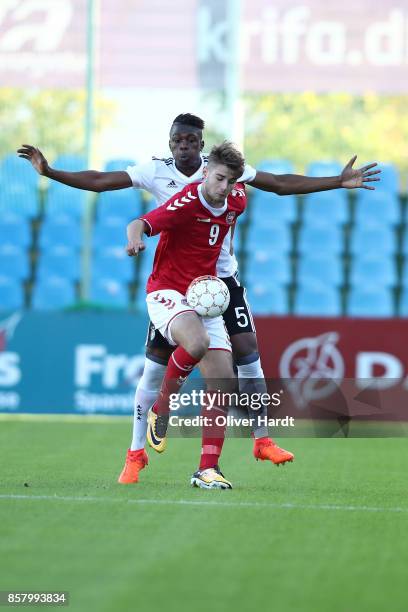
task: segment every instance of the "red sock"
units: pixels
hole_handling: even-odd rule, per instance
[[[201,415],[207,418],[207,424],[203,426],[201,458],[200,462],[199,469],[203,470],[216,467],[220,458],[225,437],[226,425],[222,423],[223,419],[222,418],[227,416],[226,412],[220,408],[215,407],[209,410],[204,408]],[[216,417],[221,417],[221,421],[216,422]]]
[[[169,413],[169,396],[173,393],[178,393],[184,382],[195,366],[200,360],[191,356],[183,347],[179,346],[174,351],[170,358],[161,387],[159,396],[152,409],[157,414],[165,415]]]

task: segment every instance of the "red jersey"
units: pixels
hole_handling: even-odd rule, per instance
[[[160,239],[156,249],[152,272],[146,286],[147,293],[161,289],[172,289],[184,294],[193,279],[203,275],[216,275],[216,265],[224,238],[234,225],[238,216],[244,212],[246,205],[245,185],[238,183],[228,196],[226,204],[220,209],[208,208],[202,203],[198,192],[199,182],[188,185],[164,204],[141,217],[149,227],[151,236],[161,233]]]

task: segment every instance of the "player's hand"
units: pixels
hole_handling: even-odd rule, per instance
[[[137,256],[140,252],[144,251],[146,247],[143,241],[141,240],[132,240],[134,241],[129,241],[126,247],[126,251],[129,257],[130,256]]]
[[[359,169],[353,169],[353,166],[357,158],[357,154],[350,159],[350,160],[344,168],[341,174],[341,187],[349,189],[360,188],[374,190],[376,187],[365,184],[371,182],[380,181],[379,177],[372,178],[377,174],[381,173],[381,169],[371,170],[377,166],[377,162],[366,165]]]
[[[17,150],[19,157],[29,160],[37,172],[41,175],[46,175],[49,168],[47,160],[39,149],[27,144],[23,144],[21,148]]]

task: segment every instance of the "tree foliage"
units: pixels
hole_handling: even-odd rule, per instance
[[[23,90],[12,88],[0,88],[0,125],[2,126],[0,138],[0,157],[6,154],[14,152],[22,143],[30,143],[43,149],[50,160],[63,153],[84,154],[85,146],[85,131],[84,127],[86,98],[85,91],[57,90]],[[113,105],[97,96],[95,110],[95,134],[106,124],[106,117],[111,115]]]
[[[408,171],[408,115],[406,111],[408,103],[408,96],[381,96],[371,93],[360,96],[339,93],[333,94],[318,94],[311,92],[299,94],[255,95],[246,97],[246,129],[245,154],[252,165],[263,159],[274,158],[283,158],[291,160],[298,171],[303,172],[311,161],[325,159],[334,159],[344,162],[357,152],[360,163],[369,160],[395,163],[404,174]]]

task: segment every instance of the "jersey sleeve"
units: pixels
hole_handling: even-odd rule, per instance
[[[191,204],[198,198],[188,188],[176,194],[169,200],[162,205],[140,217],[149,227],[148,235],[152,236],[156,235],[162,231],[170,231],[187,224],[191,217]]]
[[[155,176],[156,170],[156,165],[154,159],[148,163],[130,166],[127,167],[126,171],[129,175],[132,181],[133,187],[143,189],[150,191],[152,190],[153,182]]]
[[[240,178],[239,177],[238,182],[243,183],[252,182],[250,181],[254,180],[257,173],[257,170],[248,164],[245,164],[244,171]]]

